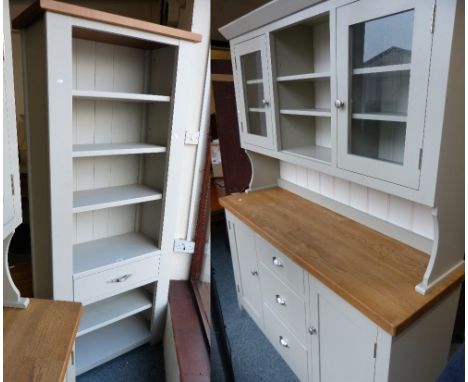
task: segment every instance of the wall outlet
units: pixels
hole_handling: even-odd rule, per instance
[[[184,253],[193,254],[195,249],[195,242],[181,239],[176,239],[174,242],[174,252]]]

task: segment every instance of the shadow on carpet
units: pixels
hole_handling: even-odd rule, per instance
[[[162,343],[154,345],[146,344],[114,359],[81,375],[77,377],[77,382],[165,382],[164,357]]]

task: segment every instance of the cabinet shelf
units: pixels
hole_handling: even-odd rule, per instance
[[[148,187],[137,184],[131,185],[103,188],[81,191],[77,191],[73,193],[73,212],[77,213],[107,208],[153,201],[161,199],[162,195],[161,193]]]
[[[263,79],[259,78],[261,79],[256,79],[246,80],[246,84],[249,85],[261,84],[263,83]]]
[[[249,110],[248,108],[249,112],[264,113],[266,112],[266,109],[264,108],[249,108]]]
[[[77,375],[81,374],[89,370],[150,341],[151,335],[148,321],[141,315],[135,315],[80,337],[76,341],[76,369]]]
[[[368,120],[380,121],[399,122],[406,122],[407,120],[407,115],[404,113],[386,113],[388,114],[382,113],[353,113],[352,116],[353,119]]]
[[[79,337],[91,332],[102,328],[151,308],[152,306],[152,299],[149,293],[142,288],[138,288],[93,304],[85,306],[79,329],[77,335]]]
[[[137,93],[116,92],[108,91],[81,90],[73,90],[72,93],[73,97],[78,98],[92,99],[101,100],[116,100],[136,102],[170,102],[171,98],[170,96],[157,95]]]
[[[327,109],[318,108],[314,109],[282,109],[280,110],[280,114],[285,115],[292,115],[305,116],[326,117],[331,117],[331,113],[330,109]]]
[[[283,152],[286,153],[297,155],[304,157],[308,159],[312,158],[321,161],[329,163],[331,162],[331,148],[315,145],[310,145],[308,146],[304,146],[292,148],[284,149]]]
[[[355,75],[365,74],[384,73],[403,71],[408,71],[412,68],[410,64],[397,64],[399,65],[394,65],[378,66],[374,67],[358,68],[352,70],[352,74]]]
[[[73,278],[75,279],[83,277],[93,273],[101,272],[113,267],[117,264],[119,265],[144,258],[160,254],[160,249],[156,247],[153,241],[141,234],[134,232],[130,233],[91,241],[74,245],[73,250]]]
[[[328,72],[319,72],[315,73],[310,73],[294,75],[289,75],[277,77],[277,82],[303,81],[324,80],[326,80],[330,78],[330,73]]]
[[[87,157],[109,156],[122,155],[142,154],[165,153],[166,151],[166,147],[140,143],[113,143],[111,144],[77,144],[73,145],[72,155],[74,158]]]

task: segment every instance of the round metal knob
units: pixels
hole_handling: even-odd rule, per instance
[[[273,264],[278,267],[282,267],[284,266],[281,260],[276,257],[273,257],[272,260]]]
[[[334,105],[335,103],[335,107],[339,109],[344,107],[345,104],[344,101],[337,99],[336,98]]]
[[[262,99],[262,103],[264,106],[268,106],[269,105],[269,101],[265,100],[267,99]]]
[[[309,327],[308,330],[309,334],[312,335],[316,335],[317,333],[317,329],[313,327]]]
[[[252,276],[257,276],[258,275],[258,271],[254,270],[252,270],[251,273]]]
[[[286,348],[290,348],[289,347],[288,341],[281,336],[279,336],[279,341],[280,345]]]
[[[276,296],[276,301],[279,305],[286,306],[286,302],[285,299],[278,294]]]

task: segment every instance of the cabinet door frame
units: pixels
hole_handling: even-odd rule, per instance
[[[337,9],[337,42],[337,98],[345,102],[345,107],[337,112],[338,134],[338,150],[337,155],[339,168],[386,181],[414,189],[419,189],[420,175],[420,158],[423,145],[427,92],[429,74],[432,39],[433,35],[430,30],[430,24],[432,12],[432,2],[425,0],[397,0],[389,2],[377,2],[370,0],[361,1],[346,5]],[[414,16],[408,107],[405,138],[404,161],[402,165],[369,158],[348,153],[349,129],[351,125],[350,94],[350,64],[349,55],[350,49],[349,26],[370,20],[406,11],[414,8]]]
[[[246,41],[238,43],[234,47],[234,56],[235,60],[234,67],[234,73],[238,114],[240,124],[239,129],[242,144],[246,143],[271,150],[275,150],[275,133],[272,108],[273,94],[271,90],[271,75],[268,65],[267,36],[263,34]],[[266,137],[248,133],[248,111],[246,105],[247,99],[244,89],[243,72],[240,57],[253,52],[260,52],[263,78],[263,92],[264,98],[268,103],[265,108]]]

